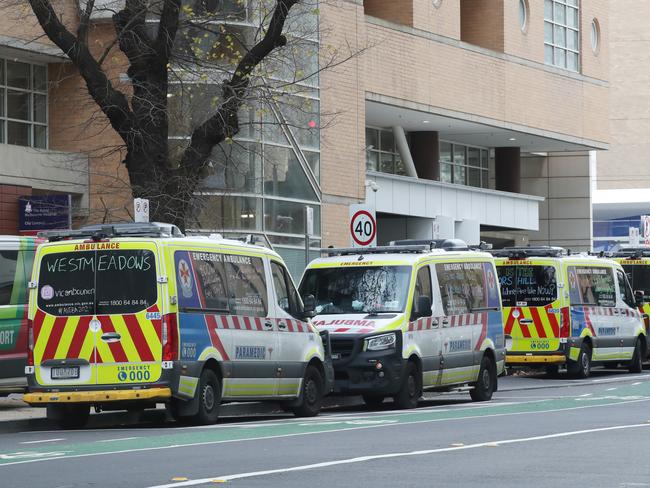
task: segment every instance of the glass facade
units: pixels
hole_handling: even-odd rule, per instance
[[[47,82],[47,69],[45,65],[32,64],[0,58],[0,143],[4,143],[46,149],[48,144],[48,105]]]
[[[440,176],[440,181],[476,187],[488,188],[489,183],[488,166],[488,160],[489,152],[487,148],[483,148],[458,144],[446,141],[440,141],[439,148]]]
[[[593,243],[594,251],[606,251],[614,249],[620,245],[629,243],[629,227],[640,229],[640,236],[644,234],[641,228],[641,215],[636,216],[631,216],[618,219],[606,220],[593,220]]]
[[[396,147],[395,139],[392,130],[378,128],[366,127],[366,168],[370,171],[377,171],[390,174],[405,175],[406,173],[405,169],[398,151]]]
[[[252,232],[262,234],[285,259],[294,277],[298,277],[304,267],[305,237],[304,206],[314,208],[314,235],[310,242],[316,256],[320,247],[320,106],[318,76],[318,19],[317,0],[308,0],[293,7],[285,25],[288,44],[278,49],[260,65],[251,80],[251,96],[244,101],[239,112],[239,133],[231,140],[226,140],[213,149],[208,172],[197,193],[193,230],[237,236]],[[193,22],[178,34],[176,64],[169,98],[170,132],[173,149],[180,154],[187,143],[192,130],[213,114],[222,101],[221,83],[228,78],[243,55],[263,34],[261,28],[276,2],[231,0],[191,0],[183,2]]]

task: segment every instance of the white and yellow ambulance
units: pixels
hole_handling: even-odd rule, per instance
[[[643,297],[643,302],[638,308],[644,319],[646,330],[646,336],[649,332],[650,326],[650,247],[625,247],[617,251],[605,254],[610,257],[622,265],[627,275],[637,300],[640,303]]]
[[[497,386],[497,377],[504,369],[505,348],[499,292],[493,257],[488,253],[469,251],[463,241],[447,240],[414,245],[397,245],[358,249],[327,249],[328,257],[319,258],[310,263],[301,280],[300,291],[303,296],[314,296],[316,301],[314,323],[320,330],[329,332],[335,373],[335,394],[362,395],[368,405],[375,406],[392,396],[397,408],[415,408],[423,390],[447,390],[469,384],[472,400],[481,401],[490,399]]]
[[[549,373],[556,373],[560,365],[566,364],[569,374],[583,378],[589,377],[592,364],[596,363],[608,365],[625,362],[632,372],[639,372],[647,354],[647,336],[641,315],[637,309],[638,304],[622,267],[614,261],[584,254],[570,254],[562,247],[515,247],[492,251],[496,258],[502,301],[508,365],[545,367]]]
[[[48,234],[50,241],[38,248],[30,290],[29,316],[30,347],[27,371],[29,391],[24,400],[31,405],[48,406],[48,415],[67,428],[85,425],[90,409],[141,409],[165,401],[175,417],[203,424],[216,422],[221,401],[277,400],[300,416],[317,415],[333,375],[320,335],[310,322],[281,257],[269,249],[223,238],[185,237],[174,226],[150,224],[116,224]]]

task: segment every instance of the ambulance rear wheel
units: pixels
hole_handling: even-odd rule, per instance
[[[482,401],[490,401],[496,388],[496,369],[492,360],[489,356],[485,355],[482,359],[477,382],[476,383],[474,389],[470,390],[470,395],[472,400],[477,402]]]
[[[193,423],[201,425],[213,424],[217,422],[219,413],[219,408],[221,401],[221,384],[217,375],[211,369],[205,369],[201,374],[199,385],[199,408],[198,412],[193,418]]]
[[[70,430],[75,429],[81,429],[87,425],[90,413],[90,405],[86,404],[61,404],[57,405],[48,405],[46,409],[46,415],[48,420],[53,420],[62,429]]]
[[[417,367],[411,360],[407,364],[405,380],[399,391],[394,397],[394,403],[396,408],[401,409],[409,409],[416,408],[418,405],[419,399],[422,393],[422,379]]]
[[[316,367],[312,366],[308,366],[303,381],[301,393],[301,402],[299,406],[291,408],[296,417],[310,417],[318,415],[322,406],[324,394],[324,382],[320,373]]]
[[[369,407],[374,409],[379,408],[380,408],[384,401],[385,397],[381,395],[363,395],[363,399],[365,404]]]
[[[579,379],[584,379],[590,376],[592,352],[591,346],[584,342],[581,347],[577,361],[570,361],[567,368],[568,373],[572,376]]]
[[[641,340],[637,338],[633,355],[632,360],[628,368],[630,373],[641,373],[643,370],[643,356]]]

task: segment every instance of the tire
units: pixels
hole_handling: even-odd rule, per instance
[[[192,416],[192,423],[199,425],[209,425],[217,422],[219,413],[219,408],[221,401],[221,383],[215,372],[209,369],[204,369],[200,377],[198,393],[199,397],[199,409],[196,415]]]
[[[398,392],[394,397],[394,404],[397,409],[412,409],[417,407],[422,391],[422,379],[417,367],[411,360],[407,363],[405,379]]]
[[[558,375],[559,373],[559,365],[555,364],[550,364],[552,365],[547,365],[545,368],[545,372],[547,376],[554,377]]]
[[[579,379],[587,379],[590,375],[591,365],[592,349],[590,345],[584,342],[581,346],[580,352],[577,361],[570,361],[567,368],[569,374],[573,377]]]
[[[61,429],[70,430],[74,430],[83,428],[87,425],[90,413],[90,404],[61,404],[59,405],[48,405],[46,411],[47,418],[54,421]]]
[[[365,404],[370,408],[375,409],[377,409],[381,407],[384,401],[385,397],[382,395],[363,395],[363,399]]]
[[[474,389],[470,390],[471,399],[476,402],[490,401],[496,388],[496,371],[495,366],[490,356],[484,355],[482,359],[477,382],[476,383]]]
[[[307,367],[303,381],[300,395],[301,399],[300,405],[291,409],[296,417],[312,417],[318,415],[322,407],[324,392],[324,381],[321,374],[316,367],[310,365]]]
[[[635,343],[635,347],[631,363],[628,367],[628,372],[637,374],[643,372],[643,362],[644,358],[643,357],[642,344],[640,339],[637,339]]]

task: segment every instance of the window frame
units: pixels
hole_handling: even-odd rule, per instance
[[[0,143],[5,144],[9,144],[9,123],[29,125],[28,138],[28,145],[16,144],[10,144],[22,147],[30,147],[38,149],[49,149],[49,101],[48,86],[49,82],[47,65],[45,64],[21,60],[14,60],[0,57],[0,104],[2,104],[0,112]],[[8,98],[9,91],[28,95],[28,119],[22,119],[9,117],[8,111],[9,107]],[[27,88],[12,86],[8,84],[10,62],[24,64],[29,66],[29,82]],[[45,122],[39,122],[35,120],[36,95],[44,97]],[[35,67],[39,67],[43,69],[44,74],[43,89],[37,89],[34,83],[35,77]],[[45,136],[44,145],[36,146],[36,127],[44,128],[45,132]]]
[[[402,175],[406,174],[403,164],[392,130],[373,126],[366,126],[366,143],[368,140],[368,131],[374,131],[375,135],[375,139],[378,143],[379,148],[375,146],[366,148],[366,170],[373,171],[389,174]],[[384,171],[382,167],[382,157],[391,157],[391,171]],[[384,137],[388,137],[388,132],[393,140],[391,147],[386,147],[383,142]]]
[[[447,140],[440,140],[438,147],[438,160],[440,167],[440,181],[445,183],[458,184],[475,188],[489,188],[489,149],[485,147],[457,143]],[[448,144],[450,148],[450,157],[449,161],[443,160],[441,156],[443,144]],[[479,171],[479,186],[470,184],[470,172]],[[478,158],[476,163],[470,165],[469,158],[470,149],[478,150]],[[455,158],[456,152],[461,147],[464,154],[464,158],[462,163],[458,163]],[[443,178],[443,167],[447,168],[451,176],[451,180]],[[456,179],[456,172],[461,173],[461,169],[463,176],[462,181]]]
[[[580,0],[544,0],[544,34],[545,64],[569,71],[576,72],[581,72],[581,67],[580,57],[582,48],[581,37],[581,9]],[[569,25],[567,13],[568,9],[575,10],[577,25]],[[556,7],[560,7],[564,9],[564,21],[556,20]],[[570,48],[568,43],[569,35],[574,33],[577,39],[577,44],[574,48]],[[569,54],[576,56],[576,64],[575,68],[569,66]],[[564,41],[559,43],[556,39],[556,31],[564,32]],[[546,35],[546,31],[547,25],[551,26],[551,41],[547,40]],[[563,52],[563,63],[558,63],[556,52]],[[552,51],[552,61],[547,60],[547,50],[549,47]],[[551,4],[551,18],[547,17],[546,7]]]

